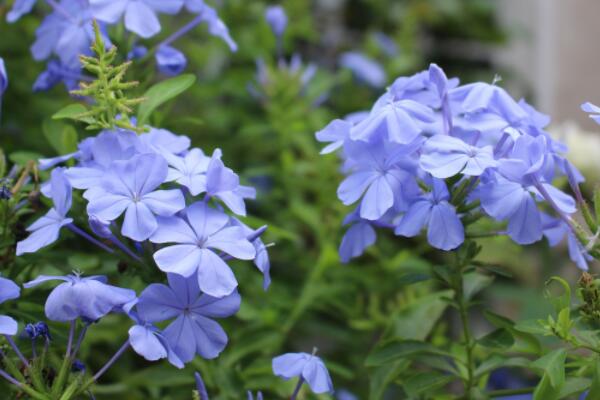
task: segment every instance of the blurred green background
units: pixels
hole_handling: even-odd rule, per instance
[[[273,284],[267,293],[262,291],[261,277],[249,263],[234,264],[244,304],[238,315],[223,322],[231,343],[217,360],[196,359],[182,373],[164,362],[151,364],[129,351],[94,390],[97,399],[190,399],[194,370],[201,370],[214,399],[241,399],[245,390],[263,390],[266,399],[283,398],[290,394],[296,382],[283,382],[271,375],[270,358],[287,351],[311,351],[315,345],[329,367],[336,388],[352,392],[359,398],[400,398],[400,381],[383,393],[386,372],[365,368],[364,359],[378,339],[387,335],[410,337],[429,334],[434,316],[448,312],[427,281],[408,286],[414,273],[432,263],[444,263],[444,259],[418,239],[400,239],[387,232],[378,232],[378,242],[363,257],[342,266],[336,253],[343,234],[342,219],[350,211],[336,199],[336,189],[341,179],[336,155],[321,156],[313,134],[334,118],[369,108],[384,89],[373,89],[357,81],[350,71],[337,67],[340,53],[360,50],[383,65],[389,84],[398,76],[414,74],[435,62],[462,81],[491,80],[495,73],[513,73],[499,69],[487,51],[455,51],[463,45],[477,43],[477,49],[496,49],[506,45],[512,37],[498,25],[492,0],[290,0],[281,2],[291,21],[284,38],[284,58],[298,52],[306,64],[313,63],[319,70],[307,86],[302,84],[300,75],[277,67],[276,42],[263,17],[266,1],[227,0],[217,9],[240,47],[238,53],[230,53],[225,44],[198,28],[176,44],[190,58],[187,70],[199,78],[194,87],[153,115],[153,125],[191,136],[193,145],[209,153],[216,147],[223,149],[225,163],[241,175],[244,182],[258,188],[257,201],[250,202],[247,222],[253,226],[270,225],[265,240],[276,244],[270,250]],[[0,145],[15,163],[37,155],[54,156],[59,148],[43,127],[45,119],[72,101],[61,85],[46,93],[32,94],[31,86],[45,65],[33,61],[28,51],[43,12],[39,11],[12,26],[0,21],[0,54],[6,61],[11,83],[3,101],[0,131]],[[509,271],[513,277],[499,278],[483,300],[498,312],[513,316],[532,317],[544,315],[546,305],[540,299],[544,279],[568,264],[563,249],[548,250],[545,245],[522,248],[505,239],[484,239],[484,259]],[[113,282],[141,290],[144,286],[137,272],[67,235],[65,241],[51,249],[17,261],[21,280],[40,272],[67,273],[74,269],[110,275]],[[110,316],[91,329],[81,357],[91,371],[99,368],[125,337],[130,323],[123,317]],[[13,312],[25,322],[42,319],[44,291],[29,292]],[[128,78],[142,80],[142,87],[161,79],[151,63],[134,63]],[[457,324],[450,313],[430,334],[441,343],[458,334]],[[165,18],[161,38],[180,27],[189,17]],[[383,32],[395,44],[396,54],[387,54],[377,40]],[[256,60],[261,57],[267,65],[267,82],[257,82]],[[59,344],[67,328],[55,323],[51,327]],[[475,330],[486,330],[485,322],[474,320]],[[572,265],[565,270],[575,278],[577,273]],[[1,21],[7,8],[0,5]],[[86,134],[79,128],[79,140]],[[302,398],[313,398],[307,391]]]

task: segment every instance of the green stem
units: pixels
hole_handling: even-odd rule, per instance
[[[455,286],[455,301],[458,309],[462,327],[466,358],[467,377],[464,384],[465,388],[465,396],[468,397],[470,392],[474,385],[474,375],[475,365],[473,351],[475,344],[470,328],[468,320],[468,308],[469,308],[464,296],[464,277],[463,272],[464,264],[459,262],[459,258],[457,255],[457,262]]]

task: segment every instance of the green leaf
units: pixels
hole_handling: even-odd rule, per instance
[[[76,130],[70,125],[48,119],[43,122],[42,127],[44,135],[50,144],[56,151],[59,155],[67,154],[76,151],[78,139]]]
[[[369,400],[381,400],[388,385],[396,379],[401,373],[407,369],[410,364],[410,361],[404,360],[395,363],[391,365],[387,365],[376,368],[369,376]]]
[[[366,359],[366,366],[372,367],[382,365],[403,359],[410,358],[423,354],[448,356],[448,354],[442,350],[437,348],[431,344],[420,341],[412,340],[405,340],[403,341],[393,341],[375,349]]]
[[[544,335],[549,332],[540,324],[539,320],[524,320],[522,321],[518,321],[514,326],[516,330],[527,333],[540,335]]]
[[[138,111],[138,125],[143,126],[148,120],[154,110],[164,103],[174,98],[192,86],[196,82],[196,77],[191,74],[185,74],[161,82],[151,87],[144,95],[145,100],[141,104]]]
[[[464,286],[463,284],[464,297],[467,301],[474,297],[475,295],[488,286],[493,282],[494,278],[493,276],[479,273],[477,272],[472,272],[464,275]]]
[[[588,398],[593,399],[600,398],[600,358],[596,357],[594,364],[594,369],[592,378],[592,382],[589,391]]]
[[[510,348],[515,342],[514,338],[511,332],[508,329],[500,328],[489,333],[478,340],[479,345],[490,348],[505,349]]]
[[[393,337],[403,339],[424,340],[430,333],[448,306],[447,297],[452,297],[454,291],[446,290],[429,294],[418,298],[398,313],[394,318],[392,325],[393,333]]]
[[[583,392],[589,387],[591,382],[590,379],[578,377],[574,377],[570,378],[567,378],[558,395],[559,399],[568,398],[576,394],[579,394]],[[594,397],[589,394],[586,397],[586,399],[597,399],[597,397]]]
[[[481,363],[477,367],[474,373],[475,377],[477,378],[489,373],[499,368],[517,367],[522,368],[528,368],[530,364],[530,360],[522,357],[506,358],[500,355],[493,354]]]
[[[560,389],[564,383],[565,379],[565,370],[566,350],[561,348],[562,349],[557,349],[547,354],[530,364],[532,368],[543,371],[544,375],[547,375],[551,386],[555,389]]]
[[[542,378],[536,387],[533,396],[533,400],[554,400],[558,399],[558,388],[554,388],[550,383],[549,375],[543,374]]]
[[[411,376],[404,382],[402,386],[410,398],[415,398],[424,393],[434,390],[443,386],[452,381],[453,377],[436,371],[427,372],[418,374]],[[426,396],[429,398],[433,396]]]
[[[85,113],[89,110],[82,104],[78,103],[74,103],[66,106],[51,116],[53,120],[68,119],[79,120],[81,114]]]

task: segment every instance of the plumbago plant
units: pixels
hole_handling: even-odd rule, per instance
[[[130,349],[148,361],[165,360],[179,370],[199,356],[207,360],[216,359],[228,343],[227,334],[217,321],[237,314],[241,303],[237,280],[228,263],[234,259],[252,261],[264,277],[264,290],[270,286],[268,246],[260,239],[267,227],[252,229],[240,220],[246,215],[245,200],[255,198],[254,188],[240,184],[239,176],[224,165],[219,148],[210,157],[198,148],[192,148],[188,137],[142,124],[157,106],[193,82],[187,77],[162,82],[147,92],[147,98],[129,98],[127,91],[138,84],[124,79],[129,63],[114,65],[117,50],[105,44],[100,26],[94,22],[93,55],[80,57],[83,68],[97,79],[82,83],[72,94],[89,100],[88,104],[76,103],[58,112],[53,118],[77,121],[90,130],[100,132],[81,141],[72,153],[28,163],[25,168],[14,167],[2,181],[2,212],[3,262],[8,276],[22,276],[16,258],[38,253],[55,243],[68,232],[122,260],[119,265],[131,271],[146,286],[139,294],[129,288],[112,285],[104,275],[87,276],[79,271],[66,275],[39,275],[23,284],[27,296],[41,285],[48,286],[58,281],[45,301],[44,311],[48,321],[24,321],[24,329],[10,316],[0,315],[0,331],[11,350],[11,355],[2,350],[0,375],[18,395],[42,400],[59,399],[94,398],[94,385]],[[298,378],[291,396],[294,400],[306,384],[315,393],[333,393],[333,385],[327,369],[315,351],[311,353],[288,353],[272,359],[273,374],[284,379]],[[111,314],[130,321],[128,336],[101,368],[90,373],[80,351],[86,339]],[[17,299],[24,294],[13,280],[2,277],[0,281],[0,302]],[[49,203],[49,211],[27,226],[25,238],[15,234],[21,219],[36,215],[41,203]],[[197,389],[192,395],[203,400],[208,398],[202,379],[197,372]],[[22,351],[14,338],[18,335],[31,341],[31,351]],[[57,355],[62,343],[56,337],[66,338],[63,357]],[[49,175],[49,179],[40,184],[40,176]],[[3,72],[2,87],[8,78]],[[50,323],[57,327],[51,332]]]
[[[338,152],[343,161],[342,170],[346,177],[338,187],[337,196],[346,205],[357,205],[344,221],[348,228],[338,251],[343,262],[359,256],[376,241],[376,230],[389,229],[397,236],[414,237],[425,231],[429,245],[444,252],[440,263],[429,268],[420,268],[403,276],[405,282],[434,281],[442,295],[421,316],[431,319],[426,331],[401,330],[402,336],[388,330],[365,361],[372,372],[372,393],[383,394],[386,389],[397,398],[454,398],[460,382],[461,398],[482,399],[514,394],[532,394],[534,399],[560,399],[590,390],[589,399],[599,396],[598,361],[598,282],[585,272],[578,290],[580,305],[572,307],[569,285],[562,278],[555,277],[548,283],[559,282],[565,292],[555,300],[558,314],[545,320],[516,322],[485,309],[483,313],[493,330],[477,338],[472,331],[471,317],[478,305],[476,297],[502,270],[477,260],[483,238],[504,235],[521,245],[529,245],[545,238],[552,247],[566,239],[571,259],[581,269],[587,271],[589,261],[600,256],[598,240],[600,194],[596,193],[594,214],[582,196],[579,185],[584,179],[565,156],[567,148],[544,131],[550,120],[522,100],[517,102],[495,82],[460,85],[458,79],[450,79],[433,63],[429,69],[412,76],[398,78],[376,102],[370,111],[335,120],[315,135],[319,141],[328,143],[321,153]],[[505,390],[486,390],[490,374],[501,368],[523,369],[540,376],[537,386]],[[440,318],[447,305],[457,313],[461,334],[457,341],[433,342],[427,340],[433,330],[444,328]],[[544,344],[538,335],[554,336],[569,346],[556,349],[557,343]],[[575,197],[563,192],[555,183],[567,180]],[[581,108],[597,114],[600,108],[587,103]],[[585,227],[574,217],[579,208]]]

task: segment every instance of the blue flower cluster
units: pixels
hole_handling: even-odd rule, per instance
[[[185,69],[187,62],[185,55],[171,45],[178,39],[202,23],[207,23],[209,34],[222,38],[234,52],[238,47],[231,37],[227,27],[219,17],[216,11],[201,0],[47,0],[45,2],[51,9],[36,31],[36,39],[31,48],[32,57],[37,61],[49,60],[46,70],[39,76],[34,85],[35,91],[46,90],[63,81],[69,90],[75,89],[79,81],[88,79],[81,72],[79,58],[81,54],[89,55],[94,36],[92,20],[99,21],[105,43],[109,46],[108,27],[124,22],[125,29],[144,40],[156,36],[161,30],[159,14],[178,14],[184,9],[194,15],[194,19],[155,46],[153,53],[159,71],[167,75],[174,75],[180,73]],[[16,0],[6,19],[11,23],[18,21],[22,16],[31,12],[37,0]],[[149,54],[145,47],[136,45],[135,50],[130,53],[131,57],[142,56]]]
[[[218,149],[209,157],[197,148],[190,148],[190,139],[162,129],[152,129],[141,135],[125,130],[104,131],[81,142],[74,153],[54,158],[40,160],[40,169],[52,168],[50,180],[42,185],[42,193],[52,200],[53,208],[27,228],[31,235],[17,243],[17,255],[34,252],[55,242],[63,229],[68,229],[110,252],[121,251],[136,261],[142,262],[151,255],[159,269],[167,273],[169,285],[151,284],[137,297],[134,291],[107,285],[105,277],[72,275],[64,277],[41,276],[24,286],[28,288],[50,280],[65,281],[52,291],[46,303],[46,316],[52,321],[95,321],[112,312],[126,313],[136,323],[130,330],[129,344],[149,361],[167,357],[173,365],[180,367],[198,354],[206,358],[215,358],[227,344],[227,335],[212,318],[222,318],[236,314],[240,304],[236,278],[226,261],[233,258],[253,261],[264,276],[264,288],[268,289],[270,264],[265,245],[260,238],[266,227],[254,231],[235,217],[246,215],[245,200],[256,197],[254,189],[240,184],[239,177],[223,163]],[[69,215],[72,204],[73,189],[83,190],[83,197],[87,202],[87,218],[93,235],[78,226]],[[172,320],[163,332],[154,323]],[[56,166],[73,159],[77,162],[69,167]],[[235,215],[227,214],[226,208],[230,209]],[[143,249],[152,249],[149,255]]]
[[[566,176],[573,188],[584,178],[565,157],[566,147],[544,131],[550,119],[537,111],[523,100],[517,102],[497,84],[475,83],[460,86],[457,79],[449,79],[437,65],[432,64],[429,69],[409,77],[399,77],[376,102],[370,111],[355,113],[342,120],[335,120],[315,135],[319,141],[330,143],[321,153],[329,153],[340,149],[344,161],[342,170],[347,176],[338,188],[338,197],[345,205],[358,204],[357,208],[346,218],[345,223],[350,226],[341,243],[340,254],[343,261],[358,256],[376,240],[375,228],[390,228],[399,236],[412,237],[426,229],[428,241],[433,247],[444,250],[456,249],[465,239],[465,221],[475,220],[484,215],[508,225],[497,234],[505,234],[519,244],[531,244],[546,237],[553,246],[566,236],[569,241],[570,256],[580,268],[586,269],[589,256],[577,238],[577,231],[571,217],[576,210],[576,200],[551,184],[559,176]]]

